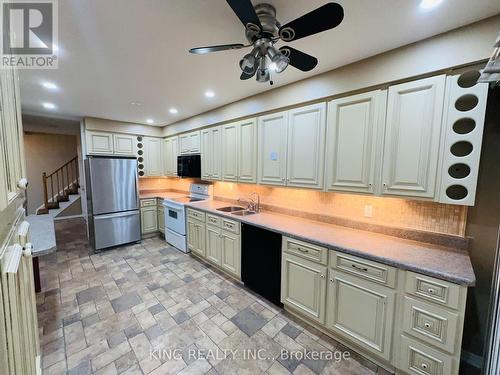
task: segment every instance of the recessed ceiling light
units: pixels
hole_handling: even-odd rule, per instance
[[[42,103],[42,104],[45,109],[51,109],[51,110],[56,108],[56,107],[53,103],[46,102]]]
[[[47,82],[46,80],[46,82],[42,82],[42,86],[47,89],[52,90],[57,90],[58,88],[59,87],[55,84],[51,82]]]
[[[146,122],[149,124],[154,124],[154,120],[150,118],[149,118],[145,120],[147,121]]]
[[[205,96],[209,98],[213,98],[215,95],[215,93],[213,91],[209,90],[205,92]]]
[[[130,105],[139,107],[143,105],[141,102],[137,101],[132,101],[131,100]]]
[[[179,111],[175,108],[170,108],[169,111],[171,114],[177,114],[178,112]]]
[[[421,0],[420,4],[420,8],[424,10],[428,10],[434,8],[439,5],[442,1],[443,0]]]

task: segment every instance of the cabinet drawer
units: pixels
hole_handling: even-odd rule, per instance
[[[190,218],[195,219],[200,221],[205,222],[205,213],[191,209],[188,208],[187,210],[187,214],[188,218]]]
[[[405,296],[404,298],[403,317],[403,330],[407,333],[448,352],[453,354],[455,352],[456,338],[458,330],[458,315],[441,308],[424,303]]]
[[[400,351],[401,349],[399,368],[406,373],[414,375],[449,375],[453,374],[454,360],[449,356],[439,351],[404,336],[401,336]]]
[[[460,286],[455,284],[425,276],[411,272],[406,272],[406,284],[405,289],[407,293],[435,303],[438,303],[454,309],[457,309],[459,305],[460,293]]]
[[[330,255],[330,266],[334,268],[350,274],[353,274],[362,278],[393,288],[395,287],[397,270],[395,268],[379,263],[356,257],[342,253],[332,251]]]
[[[152,199],[141,199],[140,201],[140,205],[141,207],[156,206],[156,199],[154,198],[150,198]]]
[[[314,245],[298,240],[286,237],[283,237],[283,251],[287,252],[306,259],[326,265],[327,261],[328,250],[326,248]]]
[[[224,218],[222,218],[222,229],[233,233],[238,234],[240,233],[240,225],[238,222],[234,221]]]
[[[219,227],[221,227],[222,221],[221,217],[210,214],[206,214],[206,223],[212,225]]]

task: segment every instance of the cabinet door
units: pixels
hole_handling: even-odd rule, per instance
[[[323,324],[325,320],[326,288],[326,276],[327,268],[314,262],[309,261],[299,257],[283,253],[282,264],[282,280],[281,301],[285,304],[293,308],[308,317]]]
[[[158,138],[148,138],[144,138],[145,161],[146,175],[149,176],[159,176],[163,175],[161,145],[162,141]]]
[[[241,121],[239,125],[239,139],[238,162],[238,182],[256,183],[257,179],[257,123],[256,119],[247,120]]]
[[[189,134],[184,134],[180,136],[179,137],[179,153],[180,155],[185,154],[189,154],[190,152],[190,139]]]
[[[170,176],[177,176],[177,167],[178,147],[179,139],[176,135],[176,137],[172,137],[168,138],[169,144],[167,155],[167,175]]]
[[[110,133],[98,132],[90,131],[86,131],[87,154],[106,154],[108,155],[113,154],[113,135]]]
[[[221,254],[221,265],[222,269],[235,276],[239,278],[241,277],[241,253],[240,236],[226,231],[222,231],[221,242],[222,253]]]
[[[208,225],[206,227],[206,258],[210,261],[220,266],[221,264],[221,230],[222,229]]]
[[[287,112],[281,112],[257,118],[258,119],[258,181],[261,184],[280,185],[286,185],[287,140]]]
[[[196,240],[195,244],[191,250],[195,253],[204,258],[206,257],[205,242],[205,224],[197,221],[194,221],[194,229]]]
[[[222,180],[222,147],[221,149],[222,141],[221,126],[210,128],[211,132],[211,150],[212,158],[211,173],[210,180]]]
[[[328,117],[326,151],[327,155],[326,168],[326,190],[336,190],[373,193],[377,161],[377,146],[379,138],[379,131],[383,130],[383,124],[385,120],[385,112],[386,96],[384,92],[379,90],[330,101],[328,107]]]
[[[189,249],[194,252],[196,252],[196,250],[199,246],[198,232],[196,226],[196,224],[194,220],[188,219],[187,222],[187,232],[186,230],[187,243],[188,249]]]
[[[435,188],[441,129],[441,120],[443,108],[445,75],[438,76],[389,87],[388,95],[387,118],[385,131],[382,190],[383,194],[401,195],[433,198],[435,192]]]
[[[141,208],[140,213],[141,211],[141,230],[142,234],[152,233],[158,231],[158,222],[157,211],[156,206],[150,206],[152,207]]]
[[[200,153],[200,131],[196,131],[188,134],[189,138],[189,153],[196,154],[196,153]]]
[[[201,178],[205,180],[209,180],[212,174],[213,155],[212,133],[209,128],[201,131]]]
[[[224,181],[238,181],[238,123],[232,123],[222,126],[222,177]]]
[[[320,103],[304,107],[290,110],[288,116],[288,144],[287,167],[287,185],[292,186],[314,188],[323,188],[324,155],[326,120],[326,103]]]
[[[158,205],[157,208],[157,216],[158,228],[160,232],[164,233],[165,231],[165,227],[164,210],[164,206],[162,205]]]
[[[348,275],[330,270],[330,280],[328,288],[327,327],[339,335],[348,339],[375,354],[387,360],[390,359],[391,342],[393,331],[393,323],[395,299],[395,291],[370,282]]]
[[[119,134],[113,134],[114,148],[114,154],[119,155],[123,155],[134,156],[135,152],[136,136],[131,135]]]

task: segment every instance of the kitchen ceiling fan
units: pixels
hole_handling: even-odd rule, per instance
[[[273,45],[280,40],[290,42],[318,33],[334,28],[340,24],[345,16],[342,6],[336,3],[330,2],[292,21],[282,25],[276,20],[276,10],[272,5],[264,3],[253,6],[250,0],[226,0],[229,5],[245,27],[245,35],[249,45],[239,44],[227,44],[193,48],[189,50],[190,53],[199,54],[252,47],[252,51],[244,56],[239,63],[242,73],[239,79],[246,80],[256,75],[256,81],[261,82],[268,82],[272,85],[271,72],[281,73],[290,65],[302,71],[310,71],[317,65],[318,60],[312,56],[288,46],[283,46],[278,49]]]

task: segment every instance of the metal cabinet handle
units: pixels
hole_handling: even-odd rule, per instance
[[[334,283],[334,279],[332,278],[331,277],[330,282]]]
[[[426,323],[423,325],[427,328],[430,328],[431,326],[431,324],[427,323]]]
[[[428,364],[422,363],[421,366],[422,369],[427,369],[428,366],[426,365]]]
[[[428,291],[429,294],[434,294],[434,292],[435,292],[433,288],[429,288]]]
[[[365,272],[369,271],[368,270],[367,268],[360,267],[354,264],[352,264],[352,267],[358,270]]]
[[[304,253],[308,253],[309,251],[308,249],[300,248],[302,247],[297,247],[297,250],[302,252]]]
[[[325,278],[325,275],[324,274],[320,274],[321,279],[322,278]]]

